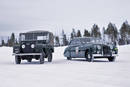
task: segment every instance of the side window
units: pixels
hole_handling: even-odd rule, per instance
[[[97,45],[97,50],[101,50],[101,45]]]
[[[70,43],[70,45],[74,45],[74,41],[72,40]]]
[[[73,40],[70,42],[70,46],[71,45],[81,44],[82,43],[78,40]]]
[[[25,35],[21,35],[20,38],[21,41],[24,41],[25,39]]]
[[[49,34],[45,36],[37,36],[37,40],[49,40]]]

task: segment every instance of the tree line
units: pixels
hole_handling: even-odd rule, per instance
[[[80,37],[92,37],[100,39],[104,39],[104,40],[108,39],[109,42],[118,43],[116,44],[123,45],[130,44],[130,24],[128,24],[128,21],[124,21],[126,22],[122,22],[124,23],[122,24],[120,29],[117,29],[116,25],[110,22],[107,27],[108,28],[103,27],[101,32],[100,29],[97,24],[94,24],[91,29],[91,31],[89,31],[86,29],[84,29],[84,34],[82,35],[80,30],[77,30],[77,33],[76,31],[73,27],[72,30],[72,32],[70,34],[70,38],[68,39],[66,39],[66,35],[67,34],[63,33],[62,32],[63,40],[63,44],[61,45],[65,46],[68,45],[69,41],[73,39],[73,38]],[[56,44],[56,45],[60,45],[60,40],[59,36],[55,36]],[[61,31],[63,32],[65,30]]]
[[[64,30],[62,30],[62,34],[60,38],[60,36],[56,36],[55,34],[54,38],[55,42],[55,46],[65,46],[69,44],[70,40],[74,39],[72,38],[81,37],[92,37],[105,40],[107,39],[111,42],[116,43],[120,45],[123,45],[130,44],[130,23],[129,25],[128,21],[124,21],[120,28],[121,29],[117,29],[116,25],[110,22],[107,27],[108,28],[103,27],[101,32],[100,27],[96,24],[93,25],[90,31],[87,30],[89,29],[84,29],[84,31],[83,36],[80,30],[75,31],[77,30],[73,28],[72,27],[72,31],[69,36],[65,34]],[[9,38],[8,39],[6,43],[3,38],[1,41],[1,46],[8,46],[12,47],[14,44],[18,44],[18,42],[16,38],[14,33],[13,32]]]
[[[7,46],[11,47],[15,44],[18,44],[17,38],[16,38],[14,33],[12,33],[10,37],[9,36],[7,41],[6,43],[4,39],[1,40],[1,46]]]

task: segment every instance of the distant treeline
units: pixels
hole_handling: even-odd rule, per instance
[[[60,42],[60,38],[59,36],[55,36],[55,41],[56,39],[55,44],[56,46],[63,45],[63,46],[68,45],[68,42],[72,39],[76,37],[92,37],[106,40],[110,42],[120,44],[118,45],[123,45],[130,44],[130,24],[129,26],[128,21],[124,21],[120,28],[121,29],[117,29],[116,25],[110,22],[107,27],[108,28],[103,27],[102,29],[102,33],[100,30],[100,29],[97,24],[94,24],[91,29],[91,31],[88,31],[88,29],[84,29],[84,34],[82,35],[80,31],[81,30],[77,30],[77,33],[73,27],[71,34],[70,32],[70,36],[68,40],[66,37],[67,37],[65,33],[64,34],[64,29],[62,32],[62,43],[63,41],[62,45]]]
[[[110,22],[107,27],[108,28],[103,27],[102,29],[102,33],[100,30],[100,29],[97,24],[94,24],[91,29],[91,31],[88,31],[88,29],[84,29],[84,34],[82,35],[80,30],[77,30],[77,31],[73,28],[72,27],[72,32],[70,33],[70,37],[65,34],[63,29],[62,31],[62,35],[60,36],[54,36],[54,41],[55,41],[54,45],[57,46],[65,46],[69,44],[67,43],[71,42],[69,41],[76,37],[91,37],[108,40],[111,42],[116,43],[120,45],[123,45],[130,44],[130,23],[129,25],[128,21],[124,21],[120,28],[121,29],[117,29],[116,25]],[[4,39],[1,40],[1,46],[8,46],[12,47],[14,44],[18,44],[18,42],[16,38],[15,39],[15,35],[13,32],[10,37],[9,37],[7,42],[5,43]]]
[[[13,32],[10,37],[9,36],[7,41],[6,43],[4,39],[1,40],[1,45],[0,46],[7,46],[11,47],[15,44],[18,44],[18,42],[16,38],[15,39],[15,34]]]

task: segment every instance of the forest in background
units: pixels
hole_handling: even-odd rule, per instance
[[[54,45],[57,46],[65,46],[69,44],[70,40],[71,40],[76,37],[92,37],[100,39],[103,39],[113,43],[116,43],[120,45],[125,45],[130,44],[130,23],[129,25],[128,21],[124,21],[120,28],[121,29],[117,29],[116,25],[110,22],[107,27],[108,28],[102,27],[104,28],[99,28],[97,24],[94,24],[91,29],[91,31],[88,31],[88,29],[84,29],[83,35],[80,30],[75,31],[77,30],[73,28],[72,27],[72,32],[70,32],[70,36],[67,36],[65,32],[63,31],[65,30],[62,30],[61,35],[57,36],[59,35],[54,35]],[[18,38],[16,38],[15,33],[12,33],[11,36],[9,36],[7,41],[6,41],[2,38],[1,37],[1,42],[0,46],[7,46],[11,47],[15,44],[19,44]]]

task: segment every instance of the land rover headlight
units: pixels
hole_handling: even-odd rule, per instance
[[[34,48],[36,46],[33,44],[32,43],[31,48]]]
[[[23,50],[25,47],[24,43],[22,46]]]

